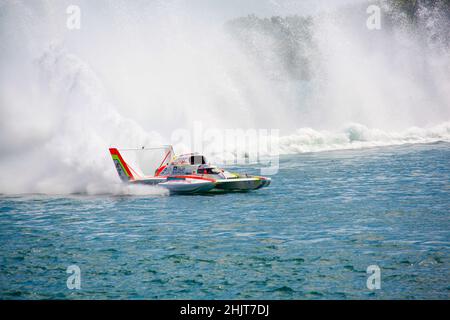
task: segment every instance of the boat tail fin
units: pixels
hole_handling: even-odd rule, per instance
[[[109,148],[110,153],[113,161],[115,165],[116,169],[121,180],[126,182],[129,181],[135,180],[135,178],[132,173],[129,166],[127,164],[122,157],[118,149],[114,148]]]

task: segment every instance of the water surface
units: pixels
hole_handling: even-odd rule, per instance
[[[0,196],[0,299],[184,299],[188,298],[203,299],[433,299],[450,297],[450,219],[450,143],[429,144],[304,154],[282,157],[279,171],[270,187],[254,192],[188,196],[56,196],[40,195]],[[366,288],[367,266],[376,264],[381,268],[381,289],[373,291]],[[66,268],[74,263],[81,268],[81,290],[68,290]],[[258,173],[254,167],[243,167],[236,170]]]

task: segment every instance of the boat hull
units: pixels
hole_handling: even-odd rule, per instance
[[[164,188],[168,190],[172,193],[183,193],[187,194],[192,193],[206,193],[212,190],[225,191],[231,191],[244,192],[259,189],[267,186],[271,183],[271,179],[269,178],[257,176],[248,176],[235,178],[221,179],[214,179],[202,176],[199,177],[191,175],[189,176],[154,177],[131,181],[129,182],[133,184],[156,185]]]
[[[210,181],[195,181],[195,179],[190,180],[186,179],[187,180],[178,180],[163,182],[157,185],[160,186],[168,190],[172,193],[177,193],[181,194],[185,193],[187,194],[198,193],[202,193],[207,192],[211,190],[215,187],[214,183]]]
[[[245,191],[254,190],[270,185],[270,179],[258,177],[250,177],[248,178],[225,179],[217,180],[216,183],[216,188],[218,189],[230,191]]]

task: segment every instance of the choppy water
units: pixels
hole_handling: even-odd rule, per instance
[[[214,299],[255,298],[286,299],[423,298],[427,299],[450,298],[450,143],[432,144],[304,154],[281,158],[280,171],[269,188],[255,192],[206,196],[53,196],[37,195],[0,197],[0,299],[114,298],[185,298]],[[369,291],[366,286],[366,268],[373,263],[381,268],[381,290]],[[66,268],[73,263],[81,267],[81,290],[68,290]]]

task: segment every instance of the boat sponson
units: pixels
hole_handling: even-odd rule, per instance
[[[248,190],[252,190],[260,188],[266,185],[266,184],[265,180],[261,179],[258,177],[253,177],[249,178],[245,178],[227,179],[221,179],[216,181],[216,187],[217,189],[228,190],[239,190],[243,191]]]

